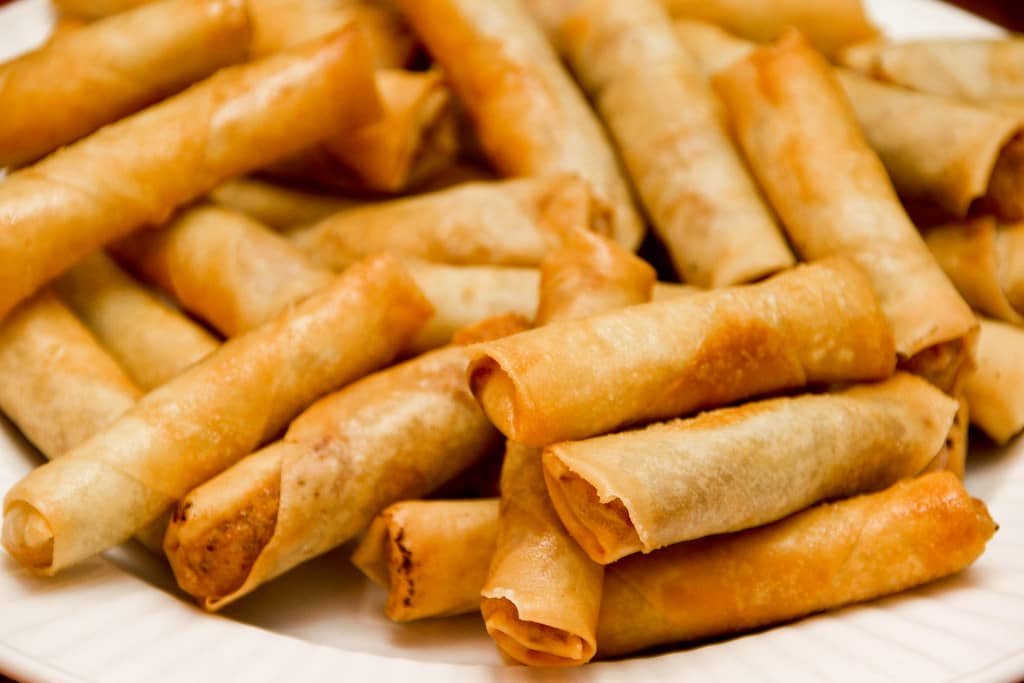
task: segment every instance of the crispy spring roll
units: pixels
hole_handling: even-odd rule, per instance
[[[151,108],[109,126],[30,167],[10,175],[0,186],[0,315],[89,252],[140,227],[165,220],[174,208],[212,189],[227,178],[244,173],[311,144],[323,134],[324,120],[341,127],[362,122],[376,111],[368,51],[359,31],[354,27],[316,44],[255,63],[224,69],[202,83]]]
[[[499,499],[450,501],[405,501],[391,505],[376,517],[352,556],[352,562],[372,580],[388,589],[386,616],[394,621],[404,622],[427,617],[455,615],[479,610],[481,589],[486,579],[498,532]]]
[[[882,383],[857,386],[837,393],[773,399],[705,413],[698,417],[653,425],[644,429],[548,446],[543,455],[544,474],[553,503],[565,527],[595,561],[606,564],[636,552],[646,553],[679,542],[764,525],[821,501],[879,490],[922,471],[945,446],[959,403],[921,378],[901,372]]]
[[[816,507],[765,527],[676,545],[648,556],[634,556],[608,567],[598,635],[599,656],[618,656],[658,644],[688,641],[743,631],[898,592],[963,570],[979,557],[997,528],[982,501],[970,497],[956,477],[944,471],[899,483],[882,492]]]
[[[318,401],[291,424],[283,439],[254,454],[191,492],[179,506],[165,538],[165,548],[179,585],[211,610],[223,607],[285,571],[354,537],[385,507],[401,499],[423,496],[486,455],[500,443],[500,437],[473,401],[462,378],[471,352],[465,347],[446,347],[379,372]]]
[[[127,539],[155,519],[198,484],[217,474],[278,433],[297,413],[320,395],[391,361],[429,316],[431,308],[395,257],[380,256],[353,267],[328,288],[253,331],[229,342],[182,374],[143,397],[116,422],[59,458],[33,471],[10,490],[4,500],[3,544],[12,556],[37,573],[50,575]]]
[[[538,266],[560,233],[573,225],[600,232],[607,232],[610,227],[609,212],[592,194],[586,182],[571,174],[557,176],[459,184],[449,189],[385,202],[368,204],[341,212],[292,235],[292,239],[320,265],[337,269],[376,251],[394,251],[427,260],[462,265]]]
[[[977,328],[976,318],[937,264],[899,202],[883,166],[867,144],[835,74],[824,59],[799,34],[793,33],[774,45],[761,48],[713,78],[750,164],[785,226],[795,249],[808,260],[845,255],[863,268],[871,280],[893,332],[897,352],[905,366],[953,394],[968,368]]]
[[[257,221],[276,230],[285,232],[320,221],[335,213],[362,203],[358,200],[305,191],[251,178],[230,180],[210,192],[209,198],[224,208],[245,214]]]
[[[0,65],[0,107],[5,122],[0,128],[0,166],[21,166],[190,85],[225,66],[246,59],[250,40],[248,21],[243,0],[165,0],[84,27],[10,62]]]
[[[201,205],[187,210],[164,227],[140,232],[114,245],[114,253],[132,269],[167,292],[185,308],[205,320],[226,336],[236,336],[269,320],[291,304],[328,285],[334,279],[331,272],[314,266],[286,239],[242,214],[209,205]]]
[[[611,147],[602,128],[543,35],[516,0],[398,0],[398,4],[434,58],[441,64],[456,94],[467,109],[485,153],[502,174],[517,176],[574,172],[589,181],[596,195],[614,210],[613,234],[619,243],[634,250],[643,238],[643,225],[632,204],[630,194]]]
[[[1024,393],[1021,389],[1024,385],[1024,331],[1019,327],[995,321],[983,320],[981,324],[975,372],[965,382],[965,395],[970,408],[970,421],[980,428],[996,443],[1004,444],[1024,428]]]
[[[137,385],[146,391],[159,386],[206,356],[219,346],[219,340],[202,327],[165,303],[137,283],[100,251],[87,257],[57,280],[56,287],[60,295],[109,351]]]
[[[882,379],[892,374],[895,358],[892,335],[867,277],[856,267],[840,258],[794,268],[759,284],[716,290],[632,307],[582,320],[556,323],[480,346],[469,373],[472,390],[495,425],[510,439],[537,446],[601,434],[634,423],[680,416],[694,410],[726,404],[747,397],[811,383]]]
[[[994,217],[980,216],[965,222],[950,224],[929,230],[925,236],[926,243],[942,268],[964,298],[973,308],[996,319],[1019,324],[1024,320],[1024,224],[999,227]]]
[[[703,287],[720,287],[759,279],[794,264],[793,256],[726,129],[715,94],[694,59],[679,44],[669,18],[657,0],[583,0],[563,24],[559,33],[575,73],[596,105],[618,145],[631,178],[676,269],[685,281]]]
[[[60,10],[61,14],[70,17],[90,20],[99,19],[130,10],[152,2],[154,0],[55,0],[54,5]]]
[[[786,30],[795,27],[805,34],[816,47],[827,55],[834,55],[844,48],[876,37],[880,33],[868,16],[861,0],[660,0],[673,17],[700,20],[718,25],[732,33],[757,42],[772,41],[782,36]]]
[[[943,450],[935,460],[928,466],[927,471],[944,469],[950,471],[960,479],[963,480],[965,473],[969,442],[970,408],[965,389],[958,398],[959,407]],[[969,377],[964,386],[970,381]]]
[[[1019,186],[1017,165],[1013,160],[1023,152],[1018,140],[1022,127],[1020,117],[941,97],[910,91],[900,87],[874,81],[848,70],[838,69],[837,74],[868,142],[878,154],[900,195],[912,201],[924,200],[934,203],[954,215],[964,216],[977,199],[1004,214],[1007,203],[999,199],[1011,193],[999,189]],[[677,35],[686,48],[698,58],[706,72],[712,74],[745,57],[757,45],[737,38],[705,22],[682,20],[675,23]]]

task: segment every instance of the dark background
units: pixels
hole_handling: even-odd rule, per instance
[[[1014,31],[1024,32],[1024,3],[1019,0],[946,0],[951,4],[958,5],[984,17],[994,22],[1002,25]]]

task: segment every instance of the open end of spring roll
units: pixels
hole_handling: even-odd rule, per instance
[[[704,287],[717,287],[755,280],[792,265],[794,260],[780,230],[755,185],[725,127],[717,98],[697,64],[679,43],[669,18],[656,0],[635,0],[625,3],[608,0],[589,0],[579,3],[559,30],[573,69],[601,113],[619,147],[630,176],[675,267],[685,281]]]
[[[975,371],[965,382],[965,395],[970,408],[970,420],[998,444],[1005,443],[1024,428],[1024,392],[1020,391],[1024,383],[1024,334],[1020,327],[995,321],[982,320],[978,345]]]
[[[515,0],[484,2],[473,0],[402,0],[396,3],[445,73],[453,89],[468,112],[483,150],[499,171],[510,176],[533,176],[574,171],[589,182],[595,194],[614,210],[614,239],[627,248],[636,249],[643,236],[643,225],[632,204],[629,189],[618,166],[617,160],[600,124],[534,22]]]
[[[648,552],[675,543],[769,523],[821,501],[883,489],[902,478],[918,474],[942,451],[953,426],[958,403],[921,378],[900,372],[883,383],[857,386],[837,393],[776,399],[706,413],[694,418],[653,425],[645,429],[549,446],[543,456],[545,479],[554,505],[567,529],[594,560],[606,564],[638,551]]]
[[[901,591],[958,572],[978,558],[997,528],[982,502],[969,496],[955,475],[942,471],[898,483],[885,491],[819,506],[761,528],[679,544],[646,556],[633,556],[608,567],[598,632],[599,656],[619,656],[659,644],[690,641],[738,632]]]
[[[748,396],[820,382],[881,379],[891,375],[895,359],[891,333],[865,274],[847,262],[836,259],[795,268],[759,284],[711,291],[628,308],[580,320],[555,323],[480,346],[468,372],[472,391],[496,426],[510,439],[537,446],[604,433],[628,424],[679,416],[694,410],[726,404]]]
[[[1018,133],[1002,147],[992,172],[983,202],[983,206],[1005,220],[1019,221],[1024,219],[1024,134]]]
[[[212,201],[225,208],[243,214],[273,229],[284,232],[315,223],[331,215],[360,203],[356,200],[304,191],[252,178],[230,180],[214,189],[209,196]]]
[[[372,580],[388,589],[386,615],[394,621],[403,622],[422,618],[461,614],[480,610],[480,590],[484,583],[497,536],[499,503],[497,499],[455,501],[407,501],[392,505],[377,516],[352,556],[352,562]]]

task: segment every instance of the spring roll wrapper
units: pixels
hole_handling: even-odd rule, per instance
[[[358,200],[305,191],[251,178],[229,180],[210,192],[209,199],[224,208],[247,215],[256,221],[276,230],[285,232],[318,222],[335,213],[362,203]]]
[[[161,300],[125,273],[104,252],[96,252],[88,256],[57,280],[56,288],[62,298],[93,333],[139,387],[148,391],[168,381],[216,349],[220,343],[210,332]]]
[[[0,129],[0,166],[18,166],[32,161],[103,126],[178,91],[223,67],[246,59],[251,32],[242,0],[167,0],[73,31],[40,49],[0,65],[0,111],[4,111],[4,124]]]
[[[183,306],[227,336],[236,336],[269,320],[291,304],[328,285],[335,278],[331,272],[316,267],[288,240],[244,215],[210,205],[202,205],[187,210],[165,227],[140,232],[116,244],[113,250],[123,262],[168,293]]]
[[[54,4],[62,16],[89,20],[98,19],[127,11],[152,2],[154,0],[55,0]]]
[[[446,616],[478,611],[480,607],[480,591],[485,582],[498,535],[499,499],[406,501],[391,505],[375,518],[352,556],[352,562],[372,580],[388,590],[386,614],[392,621],[405,622],[427,617]]]
[[[834,259],[816,264],[799,266],[761,283],[677,297],[574,321],[555,323],[505,339],[482,344],[469,370],[472,390],[494,423],[506,436],[520,442],[538,446],[605,433],[629,424],[680,416],[694,410],[726,404],[749,396],[812,383],[882,379],[892,374],[895,358],[891,333],[866,276],[846,260]]]
[[[965,395],[970,408],[970,418],[972,423],[980,428],[996,443],[1004,444],[1024,428],[1024,392],[1020,391],[1024,383],[1024,330],[1017,326],[990,320],[982,320],[977,353],[977,367],[965,384]]]
[[[626,166],[661,240],[665,243],[677,272],[688,282],[702,287],[718,287],[755,280],[792,265],[794,260],[778,225],[767,207],[724,125],[717,98],[696,62],[679,43],[667,14],[656,0],[636,0],[626,3],[609,0],[585,0],[562,26],[561,33],[573,69],[601,113],[619,147]]]
[[[905,366],[953,394],[969,366],[978,324],[971,311],[941,270],[899,202],[880,160],[867,145],[850,105],[828,63],[798,34],[794,33],[772,46],[762,48],[719,74],[713,79],[733,122],[736,133],[761,184],[786,227],[795,249],[807,260],[844,255],[859,264],[869,276],[891,326],[898,353]]]
[[[51,278],[57,276],[89,252],[145,224],[165,220],[174,208],[216,187],[221,182],[307,146],[322,134],[323,121],[360,123],[376,109],[368,51],[358,30],[352,29],[318,43],[256,63],[224,69],[202,83],[155,106],[112,125],[5,179],[0,188],[0,315]],[[161,145],[146,144],[159,138]]]
[[[394,257],[377,257],[351,269],[327,289],[252,332],[229,342],[181,375],[146,395],[116,422],[55,461],[37,469],[11,488],[4,500],[4,545],[16,559],[47,576],[120,542],[152,521],[194,487],[220,472],[279,432],[299,411],[321,395],[390,361],[430,315],[430,306]]]
[[[293,234],[291,238],[319,264],[331,268],[342,268],[367,254],[383,250],[389,250],[431,261],[465,265],[538,266],[563,230],[576,225],[599,232],[610,230],[609,211],[592,195],[587,182],[570,173],[550,177],[464,183],[445,190],[360,206],[334,215],[317,224]]]
[[[509,441],[501,481],[502,497],[498,536],[487,580],[481,592],[481,609],[488,632],[503,651],[520,662],[535,666],[574,666],[590,661],[596,649],[595,633],[600,604],[603,567],[591,561],[560,524],[545,490],[539,450]]]
[[[603,128],[538,28],[516,0],[481,2],[474,0],[399,0],[398,4],[436,61],[441,64],[452,87],[469,114],[484,152],[502,174],[514,176],[532,176],[574,171],[589,182],[598,197],[613,208],[615,241],[632,250],[638,247],[643,236],[643,223],[633,207],[628,187]]]
[[[764,527],[675,545],[647,556],[633,556],[608,567],[598,632],[599,656],[618,656],[659,644],[690,641],[747,630],[894,593],[961,571],[980,556],[996,528],[983,502],[971,498],[953,473],[939,472],[901,482],[881,492],[819,506]]]
[[[805,34],[817,48],[827,55],[834,55],[844,47],[877,37],[879,32],[870,19],[861,0],[660,0],[674,18],[699,20],[715,24],[745,39],[760,42],[771,41],[781,37],[788,29],[795,27]]]
[[[607,564],[638,551],[647,553],[667,545],[767,524],[819,502],[882,489],[903,478],[920,473],[944,447],[960,404],[917,376],[900,373],[881,383],[857,386],[838,393],[773,399],[705,413],[697,417],[653,425],[644,429],[549,446],[543,456],[545,478],[555,507],[566,528],[596,562]]]
[[[959,406],[943,450],[938,456],[928,467],[925,471],[942,470],[948,470],[962,480],[964,478],[969,445],[970,405],[964,388],[958,397]]]

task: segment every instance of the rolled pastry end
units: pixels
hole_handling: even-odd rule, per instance
[[[593,658],[597,645],[577,635],[545,625],[520,619],[516,606],[507,598],[484,598],[481,603],[481,610],[488,632],[502,650],[511,657],[529,666],[554,667],[579,666]]]
[[[22,501],[15,501],[5,511],[2,536],[4,548],[24,566],[36,571],[45,572],[53,564],[54,546],[54,534],[45,517],[34,506]]]
[[[517,425],[519,412],[517,404],[518,389],[512,376],[501,366],[500,361],[490,355],[482,354],[471,360],[467,370],[467,375],[472,393],[492,424],[508,438],[527,445],[540,446],[545,444],[535,444]]]

